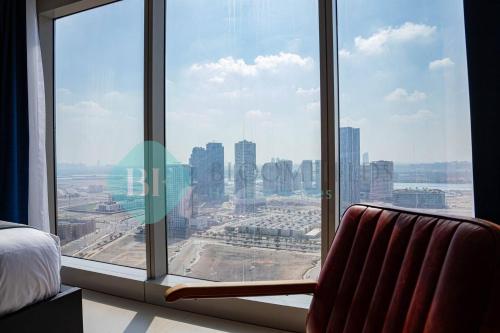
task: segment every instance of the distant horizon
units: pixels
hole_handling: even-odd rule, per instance
[[[408,166],[415,165],[426,165],[449,164],[457,164],[466,163],[472,165],[472,161],[459,160],[455,161],[449,161],[427,162],[399,162],[387,160],[371,160],[368,162],[388,161],[392,162],[396,165],[404,165]],[[97,167],[113,167],[119,164],[92,164],[78,163],[64,162],[60,162],[55,165],[60,166],[74,166]],[[189,162],[181,162],[177,163],[168,163],[171,164],[182,164],[189,165]],[[292,160],[294,163],[294,165],[300,165],[301,162],[306,160],[301,160],[299,164]],[[255,164],[258,166],[272,161],[260,163]],[[234,168],[234,161],[229,161],[232,165]],[[282,158],[276,157],[282,160],[287,160],[286,158]],[[228,165],[225,163],[225,167]],[[359,164],[362,165],[363,163]]]

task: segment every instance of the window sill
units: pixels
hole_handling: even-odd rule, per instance
[[[172,303],[166,303],[163,296],[167,288],[182,283],[191,283],[201,281],[196,279],[173,275],[167,275],[158,279],[148,280],[144,270],[70,257],[63,256],[61,273],[62,283],[148,303],[191,312],[285,330],[289,331],[300,332],[304,330],[307,313],[312,296],[305,295],[274,296],[214,299],[183,300]]]
[[[140,301],[145,301],[144,296],[144,284],[147,278],[146,271],[144,270],[121,266],[88,260],[66,256],[62,256],[61,279],[64,284],[70,285],[127,298]]]

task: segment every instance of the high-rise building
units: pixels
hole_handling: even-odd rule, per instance
[[[368,164],[370,163],[369,160],[369,154],[370,153],[367,152],[363,153],[362,160],[362,162],[363,166],[364,164]]]
[[[257,173],[256,162],[256,144],[246,140],[235,143],[235,160],[234,169],[235,189],[235,193],[237,200],[237,211],[245,211],[254,210],[255,204],[254,204],[256,193],[256,177]]]
[[[193,168],[193,181],[195,202],[203,201],[218,202],[223,201],[224,197],[224,146],[220,143],[207,143],[206,148],[200,147],[194,147],[191,154],[189,161],[190,166]]]
[[[228,162],[227,165],[227,175],[228,181],[231,181],[232,179],[232,169],[231,162]]]
[[[181,164],[168,164],[166,171],[167,175],[166,176],[167,228],[169,237],[178,238],[186,238],[189,234],[189,220],[192,216],[193,207],[192,204],[192,193],[191,189],[192,169],[189,165]]]
[[[278,167],[277,169],[278,171],[277,192],[278,194],[287,195],[293,193],[293,162],[290,160],[279,160],[276,162]]]
[[[303,189],[307,191],[313,189],[313,161],[311,160],[303,160],[301,164],[301,169]]]
[[[321,161],[319,160],[315,160],[314,163],[313,175],[314,185],[315,190],[319,192],[320,191],[321,191],[321,167]]]
[[[206,146],[206,156],[207,166],[208,170],[207,175],[208,200],[214,202],[219,202],[223,201],[224,197],[224,148],[222,143],[208,143]]]
[[[360,202],[360,129],[351,127],[341,127],[340,130],[340,207],[342,212],[351,204]]]
[[[191,155],[189,159],[189,164],[192,169],[192,175],[193,193],[195,201],[198,202],[206,199],[208,194],[207,177],[207,156],[205,148],[201,147],[193,147]]]
[[[394,165],[392,161],[376,161],[370,163],[370,189],[369,198],[371,201],[375,201],[392,202],[392,198],[394,187]]]
[[[302,178],[302,174],[300,170],[296,170],[294,171],[293,172],[293,189],[294,191],[298,191],[303,189]]]
[[[369,200],[369,197],[371,185],[371,167],[370,163],[363,163],[360,167],[360,199],[361,201],[365,201]]]
[[[293,162],[290,160],[282,160],[278,159],[264,164],[261,171],[263,182],[263,188],[264,194],[276,194],[287,195],[293,193],[294,187]]]
[[[263,165],[261,170],[261,174],[263,182],[263,191],[265,195],[275,194],[277,191],[277,185],[276,187],[278,174],[277,165],[275,162],[268,162]]]

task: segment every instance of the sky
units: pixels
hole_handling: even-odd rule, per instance
[[[186,164],[193,147],[216,141],[224,144],[226,162],[234,162],[234,143],[245,138],[257,144],[257,163],[262,164],[274,158],[292,159],[298,165],[303,159],[320,159],[319,41],[317,0],[168,0],[167,5],[166,62],[166,140],[168,152]],[[400,162],[433,162],[471,159],[468,97],[462,3],[457,0],[428,1],[386,0],[382,3],[365,0],[338,0],[340,125],[361,127],[361,152],[368,152],[371,160],[385,159]],[[117,164],[143,137],[143,1],[125,0],[56,20],[56,143],[58,163]]]

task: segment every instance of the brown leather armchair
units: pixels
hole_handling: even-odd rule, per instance
[[[244,283],[220,283],[181,285],[167,289],[165,297],[168,302],[176,299],[234,297],[310,293],[314,294],[307,319],[307,333],[330,332],[461,332],[500,333],[500,227],[484,220],[443,216],[364,205],[354,205],[346,211],[320,274],[318,281],[283,281]]]

